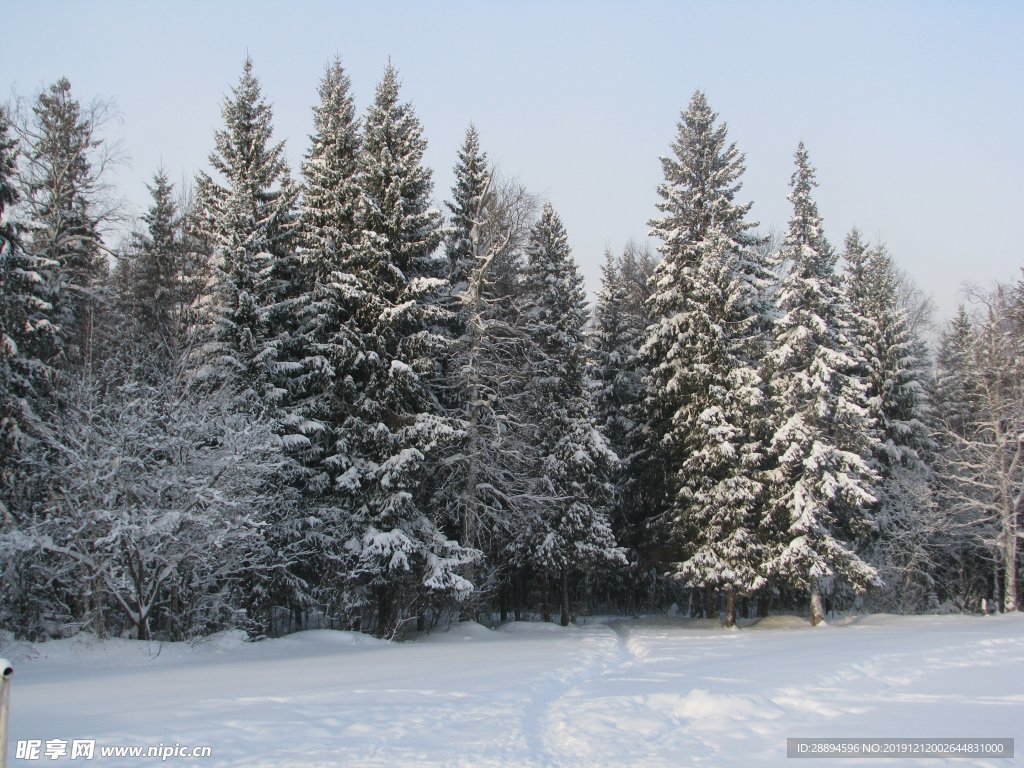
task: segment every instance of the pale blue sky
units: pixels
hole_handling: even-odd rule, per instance
[[[404,97],[413,101],[425,128],[438,203],[448,195],[455,155],[469,120],[476,122],[484,148],[500,167],[552,202],[563,218],[591,290],[595,289],[602,250],[646,235],[661,175],[658,157],[667,152],[680,113],[695,88],[702,88],[748,160],[743,194],[764,229],[783,229],[790,210],[786,198],[795,145],[803,139],[819,172],[818,202],[834,244],[855,224],[871,239],[884,238],[899,263],[934,297],[944,318],[952,312],[961,283],[1016,279],[1024,260],[1020,223],[1024,209],[1024,2],[522,2],[518,3],[458,2],[75,2],[0,0],[5,29],[0,94],[29,93],[65,74],[79,99],[113,98],[125,119],[119,133],[131,162],[117,174],[122,193],[139,208],[147,201],[144,185],[161,161],[176,182],[205,166],[223,97],[237,80],[246,53],[251,55],[296,172],[307,141],[318,82],[328,59],[340,54],[361,108],[368,103],[389,56],[401,71]]]

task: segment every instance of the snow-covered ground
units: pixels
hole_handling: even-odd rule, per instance
[[[1024,616],[1002,617],[870,617],[815,629],[798,619],[773,618],[740,630],[726,631],[708,622],[680,619],[613,620],[565,629],[541,623],[510,624],[493,631],[471,623],[400,645],[349,633],[312,631],[254,644],[230,633],[196,645],[77,639],[31,646],[7,643],[0,652],[14,661],[9,750],[11,765],[157,765],[156,758],[16,760],[16,740],[95,739],[98,745],[210,745],[212,758],[168,758],[165,765],[232,766],[746,766],[786,764],[786,737],[1015,737],[1017,760],[870,760],[868,765],[988,765],[1007,768],[1024,757]],[[797,761],[796,765],[833,764],[829,761]]]

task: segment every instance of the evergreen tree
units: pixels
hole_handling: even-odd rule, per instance
[[[468,128],[455,165],[455,184],[452,189],[452,201],[444,203],[451,213],[445,243],[449,267],[449,280],[454,295],[460,295],[468,289],[471,274],[476,266],[476,248],[474,238],[481,225],[481,212],[488,207],[484,198],[489,190],[493,196],[493,172],[486,155],[480,148],[479,135],[472,123]]]
[[[971,345],[974,333],[970,317],[964,305],[960,305],[946,330],[941,336],[936,356],[935,382],[934,387],[936,408],[944,429],[955,436],[967,438],[971,435],[971,415],[980,407],[980,393],[971,371]],[[938,435],[941,448],[943,440],[941,430]]]
[[[366,117],[362,171],[362,185],[369,201],[368,224],[371,230],[383,237],[391,265],[401,273],[396,279],[399,283],[421,277],[437,278],[444,274],[443,261],[435,253],[444,236],[441,226],[441,212],[431,206],[432,181],[430,170],[421,164],[427,141],[422,137],[422,128],[411,104],[400,102],[398,71],[389,63]]]
[[[20,457],[27,444],[33,442],[40,411],[44,409],[52,373],[41,356],[55,347],[48,296],[42,270],[45,264],[24,250],[21,229],[11,216],[11,209],[20,201],[16,182],[17,142],[10,134],[6,112],[0,108],[0,489],[0,519],[6,520],[20,494]]]
[[[626,457],[628,450],[628,439],[633,427],[628,415],[629,406],[635,399],[634,382],[630,376],[630,367],[636,354],[636,338],[632,336],[627,314],[625,289],[620,265],[611,250],[606,248],[604,262],[601,268],[601,286],[597,296],[591,340],[591,384],[595,421],[611,447],[619,457]]]
[[[204,172],[197,176],[198,236],[213,249],[212,273],[207,294],[202,299],[205,316],[200,333],[197,378],[214,392],[227,386],[239,389],[246,407],[256,414],[268,413],[278,432],[286,432],[282,424],[296,366],[294,305],[302,280],[296,255],[298,187],[291,181],[282,142],[272,143],[272,108],[265,102],[250,59],[246,59],[240,79],[221,108],[225,126],[215,133],[215,148],[209,159],[221,182]],[[268,632],[273,605],[286,605],[294,612],[311,604],[311,588],[301,569],[306,533],[294,486],[300,470],[295,460],[278,465],[274,482],[284,490],[277,505],[263,509],[265,538],[252,541],[244,560],[250,565],[239,578],[241,601],[249,615],[250,631],[258,635]],[[286,433],[281,442],[286,451],[291,447]]]
[[[765,549],[759,531],[764,492],[761,477],[764,449],[758,432],[764,404],[763,385],[758,368],[764,344],[766,279],[764,269],[745,269],[743,247],[710,230],[706,239],[695,247],[702,250],[690,283],[684,319],[688,334],[689,360],[678,370],[676,381],[693,395],[675,417],[683,456],[679,493],[671,532],[685,558],[674,567],[674,574],[686,584],[725,591],[727,600],[726,625],[735,625],[737,595],[749,595],[764,586]]]
[[[182,247],[181,218],[174,196],[174,190],[162,168],[153,176],[153,184],[148,187],[153,202],[141,219],[146,229],[133,234],[130,257],[120,260],[114,280],[118,283],[123,307],[137,324],[139,339],[147,348],[159,350],[167,361],[176,360],[181,341],[182,321],[183,258]]]
[[[23,146],[22,184],[25,207],[26,248],[39,260],[40,274],[45,277],[47,298],[52,307],[55,346],[40,355],[60,368],[85,369],[92,366],[97,314],[103,300],[102,291],[107,271],[100,228],[111,212],[101,208],[98,198],[104,189],[101,177],[107,160],[98,134],[107,106],[97,103],[84,108],[72,95],[69,80],[62,78],[38,95],[28,116],[17,126]]]
[[[617,460],[594,425],[587,388],[584,331],[588,315],[582,279],[571,256],[565,229],[549,203],[531,234],[522,286],[522,316],[530,343],[527,365],[531,446],[536,452],[536,508],[530,558],[558,581],[562,624],[567,625],[571,619],[570,580],[586,573],[602,562],[624,562],[621,550],[616,547],[605,509],[611,490],[607,474]]]
[[[373,236],[361,253],[357,277],[363,289],[357,323],[364,346],[353,424],[360,426],[349,449],[360,458],[359,475],[348,476],[353,484],[355,533],[348,546],[354,558],[353,582],[375,612],[378,631],[389,636],[400,630],[402,621],[414,614],[421,621],[432,600],[464,599],[474,586],[458,572],[480,553],[461,546],[446,535],[431,503],[430,472],[460,438],[461,430],[442,408],[437,389],[438,373],[450,352],[451,313],[443,300],[449,293],[442,260],[434,254],[443,237],[439,212],[430,207],[431,174],[421,163],[426,144],[411,105],[399,102],[397,72],[389,65],[366,117],[360,177],[367,203],[365,227]]]
[[[197,185],[203,229],[212,242],[215,255],[208,336],[202,350],[207,374],[240,376],[259,398],[276,403],[283,395],[277,364],[291,329],[281,310],[294,281],[295,205],[299,190],[290,180],[282,142],[272,144],[272,108],[264,101],[251,59],[246,59],[240,80],[221,108],[226,127],[215,132],[215,148],[208,161],[223,180],[221,184],[205,172],[198,174]]]
[[[687,364],[688,352],[686,318],[689,285],[701,254],[697,244],[702,243],[712,228],[739,245],[754,241],[749,231],[754,225],[745,220],[751,205],[734,202],[744,168],[743,159],[733,144],[727,144],[727,128],[710,108],[704,95],[697,91],[679,120],[677,138],[672,144],[673,156],[661,158],[665,180],[658,188],[662,216],[651,221],[651,234],[662,241],[658,248],[662,257],[651,279],[654,290],[649,302],[651,324],[639,354],[648,373],[646,398],[643,408],[647,450],[637,468],[649,493],[653,516],[665,521],[680,515],[676,506],[682,459],[682,439],[677,430],[676,413],[687,407],[696,393],[679,385],[676,374]]]
[[[751,593],[764,583],[758,571],[762,558],[755,533],[761,493],[756,477],[762,457],[758,428],[762,383],[757,370],[769,321],[766,295],[770,277],[746,218],[751,205],[735,203],[745,165],[734,144],[726,144],[726,125],[719,125],[703,94],[697,91],[681,118],[672,157],[662,159],[665,181],[659,188],[661,217],[652,221],[652,234],[660,238],[662,259],[651,278],[654,291],[649,302],[653,320],[640,353],[649,371],[644,409],[647,426],[647,465],[658,473],[652,486],[661,490],[653,501],[674,556],[673,575],[694,586],[724,590],[729,598],[729,622],[734,620],[735,595]]]
[[[458,460],[444,463],[440,468],[441,476],[435,478],[435,505],[440,508],[451,530],[458,530],[459,541],[465,546],[478,546],[486,536],[479,528],[485,514],[478,496],[482,437],[480,429],[483,417],[481,397],[481,349],[484,332],[481,322],[482,291],[489,264],[483,263],[494,255],[482,252],[495,246],[484,232],[495,203],[491,169],[480,147],[478,134],[471,124],[467,130],[454,170],[455,184],[452,189],[452,200],[445,203],[451,214],[445,238],[445,250],[448,261],[447,271],[452,319],[449,334],[454,343],[450,359],[450,370],[438,371],[439,380],[448,382],[439,388],[440,400],[452,417],[465,423],[465,441],[453,451]]]
[[[631,241],[627,243],[616,263],[618,288],[621,293],[621,348],[622,368],[615,376],[617,390],[623,399],[620,412],[614,416],[615,426],[611,432],[611,446],[622,461],[617,488],[617,498],[613,520],[615,524],[617,541],[639,553],[644,540],[644,529],[650,515],[644,476],[646,442],[645,427],[645,363],[640,351],[652,320],[650,301],[654,291],[652,277],[658,263],[649,245],[640,246]],[[649,583],[638,585],[650,594],[652,570],[638,559],[638,576]],[[599,422],[609,423],[598,401],[597,414]],[[608,381],[608,374],[601,374],[600,379]],[[647,599],[638,593],[638,601]],[[653,583],[659,583],[660,574]],[[613,436],[620,431],[621,437]]]
[[[355,448],[361,438],[356,432],[367,427],[355,416],[366,372],[367,349],[357,324],[369,290],[360,272],[365,254],[372,253],[375,240],[363,230],[367,204],[360,185],[360,136],[349,80],[338,58],[327,66],[319,88],[320,101],[313,109],[314,130],[302,167],[305,191],[299,216],[302,277],[293,307],[296,318],[289,392],[282,405],[281,420],[285,447],[300,465],[297,484],[303,494],[303,512],[290,535],[305,554],[298,570],[316,603],[330,615],[352,620],[346,582],[352,559],[343,546],[352,532],[350,519],[357,500],[352,493],[363,481],[360,467],[363,459]]]
[[[642,447],[638,411],[644,396],[643,372],[637,355],[646,329],[647,278],[653,270],[653,261],[645,266],[637,261],[636,247],[630,243],[619,257],[606,250],[590,339],[590,387],[595,421],[610,447],[620,460],[614,472],[614,498],[611,515],[616,541],[635,552],[640,543],[643,509],[636,501],[637,488],[632,480],[631,470],[638,449]]]
[[[360,140],[349,79],[337,59],[328,66],[320,83],[320,103],[313,108],[314,131],[302,168],[305,188],[300,217],[303,279],[296,311],[298,319],[296,361],[299,367],[293,379],[285,422],[292,448],[306,468],[305,488],[313,495],[331,496],[337,477],[347,469],[348,456],[338,454],[337,437],[357,393],[352,390],[352,379],[347,376],[361,354],[362,341],[352,329],[362,289],[357,277],[366,237],[361,224],[366,205],[358,180]]]
[[[866,383],[870,415],[874,423],[875,449],[872,463],[879,477],[874,491],[879,501],[873,513],[880,532],[871,547],[870,558],[890,585],[884,606],[888,610],[905,610],[925,607],[935,599],[931,570],[936,531],[934,503],[931,497],[929,459],[934,447],[929,433],[928,368],[926,345],[912,329],[905,307],[901,306],[896,268],[883,245],[868,249],[855,229],[847,238],[844,256],[847,266],[843,284],[854,322],[853,336],[861,361],[857,371]]]
[[[770,443],[775,463],[769,474],[773,530],[780,536],[767,570],[810,594],[812,624],[823,620],[822,594],[841,580],[860,590],[877,582],[876,572],[856,555],[849,542],[871,530],[866,512],[876,501],[871,488],[876,477],[867,460],[874,446],[864,384],[856,375],[857,360],[850,354],[848,315],[834,277],[836,257],[823,232],[821,219],[811,193],[817,182],[802,142],[796,152],[796,169],[792,177],[790,200],[794,208],[779,257],[789,268],[777,296],[779,317],[768,359],[772,416],[776,427]]]

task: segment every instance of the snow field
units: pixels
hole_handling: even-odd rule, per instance
[[[77,639],[31,646],[8,642],[0,651],[13,660],[10,765],[36,764],[13,759],[17,739],[94,738],[99,745],[180,743],[213,747],[213,757],[195,761],[169,759],[165,764],[213,766],[714,766],[786,765],[786,737],[1013,737],[1024,750],[1024,617],[877,617],[813,629],[799,619],[773,618],[741,630],[725,631],[714,623],[682,619],[611,620],[565,629],[548,624],[513,623],[494,631],[468,623],[400,645],[352,633],[313,631],[252,644],[233,632],[196,645]],[[990,759],[870,761],[870,764],[1010,766],[1012,761]],[[157,765],[158,759],[126,758],[103,765]],[[79,765],[81,759],[44,762]]]

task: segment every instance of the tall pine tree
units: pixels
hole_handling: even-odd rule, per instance
[[[670,571],[685,583],[710,590],[723,589],[728,597],[730,623],[734,620],[735,595],[751,593],[763,584],[759,569],[763,559],[755,531],[761,496],[757,473],[763,458],[757,426],[763,387],[757,368],[769,320],[766,299],[770,273],[757,252],[747,215],[751,205],[735,202],[744,169],[743,159],[701,92],[695,93],[681,118],[672,158],[662,158],[665,181],[658,189],[663,216],[652,221],[652,233],[662,241],[659,249],[663,257],[653,275],[652,322],[640,353],[649,370],[645,404],[647,438],[646,465],[656,473],[651,485],[661,491],[653,500],[665,538],[663,558],[675,562]]]
[[[874,491],[879,501],[873,511],[879,532],[868,553],[872,563],[877,566],[890,589],[886,590],[884,607],[889,610],[912,610],[925,608],[936,599],[931,570],[936,536],[934,506],[930,485],[930,458],[934,446],[930,436],[928,392],[929,368],[925,343],[913,330],[905,307],[901,305],[896,267],[883,245],[868,249],[855,229],[847,238],[844,251],[846,266],[843,285],[854,323],[852,339],[860,353],[859,374],[867,385],[868,403],[876,437],[872,464],[879,477]]]
[[[522,317],[530,344],[528,354],[529,442],[536,455],[535,513],[529,557],[546,576],[557,581],[562,625],[567,625],[572,617],[571,582],[603,563],[624,562],[622,552],[616,547],[605,508],[610,498],[609,471],[617,460],[594,425],[587,386],[584,330],[588,317],[583,281],[571,256],[565,229],[549,203],[545,205],[527,247],[528,261],[522,284]]]
[[[480,554],[450,539],[431,504],[430,472],[462,435],[458,424],[445,412],[438,395],[438,374],[450,352],[451,311],[444,303],[449,293],[443,259],[434,254],[443,237],[440,212],[430,207],[431,173],[421,164],[426,143],[411,104],[400,102],[397,72],[389,64],[366,117],[360,176],[367,203],[365,227],[373,236],[373,245],[363,250],[357,276],[365,293],[356,321],[365,348],[356,418],[364,426],[352,448],[362,458],[355,491],[354,534],[348,545],[354,559],[353,583],[375,615],[378,632],[389,635],[399,632],[403,621],[415,616],[421,624],[426,610],[438,600],[465,599],[474,587],[459,571]]]
[[[34,443],[40,417],[45,410],[53,374],[43,356],[55,348],[54,328],[43,269],[46,264],[25,250],[21,230],[10,211],[20,200],[16,184],[17,142],[10,134],[6,112],[0,108],[0,490],[0,519],[7,521],[25,499],[23,493],[21,458],[29,444]]]
[[[122,306],[137,325],[138,341],[167,362],[176,361],[182,339],[184,307],[184,256],[182,242],[181,217],[174,196],[174,189],[161,168],[154,176],[152,185],[147,186],[153,202],[141,219],[146,228],[133,234],[131,248],[132,253],[118,263],[115,280],[120,292]]]
[[[775,462],[769,474],[773,531],[777,537],[768,572],[809,595],[812,624],[824,619],[823,595],[840,580],[860,590],[877,582],[875,571],[858,557],[853,548],[853,540],[868,533],[871,525],[866,513],[876,500],[872,493],[875,476],[867,460],[873,447],[865,384],[857,375],[856,359],[850,351],[848,312],[835,277],[836,256],[822,231],[822,220],[812,196],[815,174],[802,142],[796,152],[796,169],[792,177],[790,199],[793,211],[779,258],[789,268],[777,297],[779,317],[768,359],[772,416],[775,424],[770,447]]]
[[[203,171],[196,178],[204,231],[213,243],[215,255],[212,294],[208,299],[210,328],[202,351],[207,373],[238,376],[262,400],[273,404],[283,396],[277,363],[290,328],[280,309],[287,281],[293,271],[296,226],[294,210],[299,190],[291,181],[282,142],[272,143],[272,110],[262,96],[260,84],[253,71],[253,60],[246,58],[240,80],[222,106],[225,127],[215,132],[215,148],[208,161],[221,178],[220,183]]]
[[[107,160],[99,131],[108,109],[102,102],[84,106],[72,95],[70,82],[63,77],[37,96],[29,115],[17,125],[23,148],[22,184],[25,207],[26,248],[39,260],[40,273],[46,278],[47,299],[51,305],[55,347],[43,355],[59,369],[83,370],[92,367],[97,324],[107,267],[100,228],[112,213],[101,206],[100,196],[105,192],[103,177]]]

